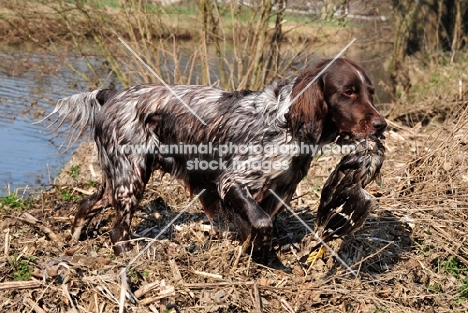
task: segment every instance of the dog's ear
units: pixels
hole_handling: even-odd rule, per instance
[[[322,68],[318,67],[305,72],[297,78],[293,86],[291,95],[292,103],[288,114],[286,118],[288,125],[292,129],[293,135],[309,142],[319,142],[323,127],[323,122],[328,112],[328,108],[324,98],[324,90],[325,86],[323,77],[316,77]]]

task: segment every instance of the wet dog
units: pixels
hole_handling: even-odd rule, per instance
[[[66,118],[71,119],[71,130],[79,135],[89,124],[93,131],[103,172],[102,182],[98,191],[83,200],[73,223],[72,236],[78,240],[89,221],[106,207],[112,206],[117,211],[111,237],[116,255],[129,249],[130,229],[132,217],[153,171],[158,170],[169,173],[184,184],[192,194],[198,194],[206,214],[211,218],[220,212],[234,222],[242,241],[252,237],[255,251],[268,251],[271,245],[272,229],[272,218],[284,204],[290,201],[298,184],[307,173],[313,157],[313,153],[248,153],[233,149],[225,152],[221,147],[237,147],[248,144],[252,146],[311,145],[322,146],[333,141],[339,136],[360,139],[382,133],[386,127],[386,121],[373,104],[374,87],[364,71],[358,64],[346,59],[338,59],[329,65],[330,60],[322,61],[289,82],[278,81],[259,91],[247,90],[231,92],[204,86],[147,84],[134,86],[121,91],[98,90],[79,94],[60,100],[51,115],[58,114],[55,123],[60,126]],[[172,145],[198,147],[205,145],[216,147],[207,153],[195,150],[161,152],[162,147]]]

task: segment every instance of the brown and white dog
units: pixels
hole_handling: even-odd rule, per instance
[[[157,150],[164,145],[198,145],[209,144],[214,147],[242,145],[261,146],[297,145],[304,144],[321,146],[333,141],[339,136],[355,139],[377,136],[386,129],[386,121],[373,104],[374,88],[364,70],[352,61],[345,59],[338,59],[326,68],[331,60],[323,60],[290,82],[276,82],[261,91],[242,90],[230,93],[212,87],[184,85],[172,85],[146,84],[134,86],[121,91],[99,90],[80,94],[59,100],[56,109],[50,115],[59,114],[55,121],[59,126],[69,117],[73,133],[80,133],[91,123],[103,173],[102,183],[98,191],[82,201],[72,227],[72,237],[79,239],[84,228],[97,213],[110,206],[116,210],[116,217],[111,236],[116,255],[129,249],[131,220],[152,172],[157,169],[167,172],[184,183],[192,194],[199,194],[205,212],[210,218],[220,212],[234,222],[242,241],[252,236],[256,251],[266,251],[271,246],[272,218],[283,205],[276,195],[288,204],[298,184],[307,173],[313,157],[312,153],[242,153],[237,150],[222,151],[216,148],[207,153],[193,150],[183,153]],[[194,166],[193,160],[209,162],[210,167],[201,168]],[[260,163],[267,166],[247,166]]]

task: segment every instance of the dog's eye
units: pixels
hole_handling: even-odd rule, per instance
[[[355,88],[351,88],[353,89],[347,89],[342,92],[347,96],[351,96],[355,94]]]

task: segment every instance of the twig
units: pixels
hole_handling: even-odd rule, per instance
[[[156,281],[151,283],[145,284],[142,286],[137,290],[136,290],[134,294],[136,298],[140,298],[147,293],[152,290],[160,286],[160,281]]]
[[[235,261],[233,262],[232,269],[233,270],[237,268],[240,258],[243,253],[243,246],[239,246],[238,249],[237,255]],[[249,235],[250,237],[250,234]]]
[[[197,289],[214,288],[226,286],[241,285],[252,285],[256,283],[253,281],[247,281],[245,282],[227,282],[207,283],[188,283],[184,284],[181,286],[182,288],[193,289]]]
[[[40,221],[28,213],[23,213],[24,218],[10,215],[4,215],[4,217],[8,218],[12,218],[22,222],[31,226],[33,226],[37,228],[45,234],[50,240],[54,241],[58,241],[58,236],[49,228],[43,225],[42,225],[41,221]]]
[[[36,302],[29,298],[24,298],[23,301],[23,303],[31,307],[31,309],[35,311],[37,313],[46,313]]]
[[[289,304],[284,298],[281,298],[280,301],[282,306],[286,311],[287,312],[291,313],[295,313],[295,312],[291,306]]]
[[[62,288],[63,293],[70,303],[71,306],[74,313],[79,313],[72,299],[68,290],[68,284],[64,284],[63,283]]]
[[[161,235],[179,218],[191,205],[192,204],[204,193],[206,189],[203,189],[200,193],[195,196],[181,211],[167,224],[165,226],[148,244],[128,263],[124,270],[125,270],[131,266],[150,246],[155,242],[156,242],[160,235]]]
[[[129,298],[132,303],[137,303],[138,301],[134,295],[129,287],[127,279],[127,272],[124,268],[120,275],[121,281],[120,287],[121,286],[119,302],[119,312],[122,313],[125,311],[125,298]]]
[[[7,257],[9,256],[10,244],[10,228],[7,228],[5,233],[4,246],[4,253],[5,257]]]
[[[93,194],[95,192],[89,191],[91,190],[86,190],[81,188],[75,187],[73,187],[73,190],[83,194],[88,195],[88,196]]]
[[[100,312],[99,308],[99,304],[98,295],[95,291],[93,294],[95,305],[95,311],[96,313]]]
[[[140,301],[139,302],[140,305],[146,305],[150,303],[154,302],[158,300],[164,299],[171,296],[175,295],[175,290],[173,286],[165,286],[166,289],[161,291],[159,295],[154,297],[146,298]]]
[[[192,272],[195,273],[197,275],[209,278],[218,279],[220,280],[223,279],[223,276],[219,274],[215,274],[201,271],[196,271],[196,270]]]
[[[391,245],[395,243],[393,242],[389,242],[383,247],[374,253],[370,255],[367,256],[358,262],[352,265],[353,267],[359,265],[359,269],[361,265],[361,264],[367,260],[373,257],[378,255],[383,251],[389,247]]]
[[[237,268],[238,263],[242,254],[246,253],[246,252],[248,248],[251,243],[251,234],[249,234],[247,238],[244,242],[239,248],[238,253],[236,257],[235,261],[232,268],[234,269]],[[252,247],[253,249],[253,246]]]
[[[179,282],[182,278],[181,274],[177,265],[174,259],[170,259],[169,261],[169,265],[170,265],[174,280],[176,283]]]
[[[117,304],[119,304],[119,302],[118,300],[112,293],[105,285],[98,285],[97,288],[103,295],[103,296],[109,300],[114,302]]]
[[[42,286],[42,284],[40,281],[32,280],[30,281],[22,281],[6,282],[0,283],[0,290],[9,289],[31,289],[38,288]]]
[[[140,305],[145,305],[149,304],[158,300],[161,300],[160,304],[161,306],[165,306],[166,302],[165,298],[176,295],[175,294],[175,290],[174,286],[170,285],[168,287],[165,283],[165,280],[161,280],[160,285],[159,283],[160,291],[159,295],[154,297],[146,298],[140,301],[139,302]]]
[[[128,289],[128,286],[126,278],[126,269],[124,269],[121,273],[121,284],[119,304],[119,313],[123,313],[125,309],[124,307],[125,303],[125,296]]]
[[[441,245],[444,250],[448,253],[452,255],[457,256],[463,263],[468,264],[468,259],[451,249],[448,245]],[[440,227],[436,225],[430,225],[446,240],[447,240],[452,237],[445,231]]]
[[[252,290],[248,290],[252,292],[253,292],[253,302],[255,309],[257,313],[261,313],[263,312],[262,301],[261,303],[261,298],[258,287],[256,283],[254,283],[253,286]]]

